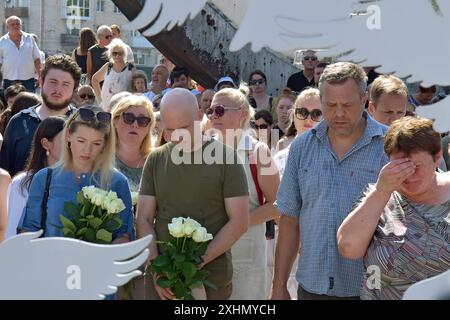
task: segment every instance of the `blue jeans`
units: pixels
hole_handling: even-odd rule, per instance
[[[22,84],[26,89],[29,92],[35,93],[35,80],[33,77],[32,79],[24,80],[12,80],[4,79],[3,81],[3,85],[5,91],[9,86],[10,86],[14,84]]]

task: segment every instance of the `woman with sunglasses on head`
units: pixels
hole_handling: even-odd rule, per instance
[[[39,125],[33,138],[31,149],[24,172],[17,174],[13,179],[8,192],[8,225],[5,239],[17,234],[17,227],[28,197],[28,190],[34,175],[40,170],[48,166],[52,166],[60,159],[61,153],[61,148],[63,133],[62,133],[65,123],[65,118],[58,116],[52,116],[42,121]]]
[[[115,158],[116,164],[116,168],[125,175],[128,179],[131,191],[138,192],[143,168],[147,157],[151,150],[152,144],[152,132],[155,122],[152,103],[144,96],[133,95],[121,99],[112,112],[112,121],[114,128],[116,139],[116,153]]]
[[[278,217],[278,212],[273,205],[279,183],[278,171],[272,159],[267,145],[252,138],[249,128],[249,122],[253,115],[254,110],[250,105],[245,95],[237,89],[226,88],[216,93],[210,107],[206,113],[211,122],[213,128],[220,133],[218,137],[222,142],[235,149],[244,166],[250,194],[249,199],[250,203],[249,230],[232,246],[233,266],[234,271],[233,280],[233,291],[231,299],[267,299],[269,294],[271,274],[267,266],[266,222]]]
[[[267,79],[265,74],[260,70],[254,70],[249,77],[249,86],[251,91],[249,99],[250,105],[257,111],[262,110],[266,110],[272,113],[273,98],[267,94]]]
[[[111,99],[115,94],[125,91],[131,91],[132,78],[136,72],[136,68],[133,63],[127,61],[127,48],[124,42],[119,39],[115,39],[107,46],[108,50],[106,52],[110,62],[105,63],[92,77],[92,84],[99,103],[104,109],[108,106]],[[100,82],[104,81],[102,87],[100,87]]]
[[[294,109],[291,114],[292,121],[284,137],[277,143],[277,150],[279,150],[274,157],[281,174],[284,172],[290,145],[295,138],[306,131],[315,127],[322,119],[322,114],[320,102],[320,91],[315,88],[309,88],[302,91],[297,98],[294,104]]]
[[[61,226],[60,218],[61,214],[69,218],[69,214],[64,209],[64,202],[76,203],[76,195],[84,187],[93,185],[102,189],[116,192],[125,205],[125,209],[119,214],[122,222],[120,229],[114,231],[112,237],[113,243],[123,243],[134,239],[133,221],[131,197],[127,179],[124,175],[114,169],[115,137],[111,127],[111,115],[97,107],[78,109],[65,124],[63,135],[62,159],[51,169],[45,168],[37,172],[34,176],[29,189],[29,195],[19,226],[22,231],[37,231],[41,229],[41,219],[44,213],[41,207],[48,184],[48,197],[46,209],[46,220],[42,221],[45,228],[44,237],[62,237],[63,233],[58,226]]]

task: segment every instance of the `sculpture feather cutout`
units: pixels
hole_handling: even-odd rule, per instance
[[[450,300],[450,270],[436,276],[419,282],[413,285],[408,288],[403,296],[403,300]]]
[[[31,233],[23,233],[8,239],[0,245],[0,299],[81,299],[98,300],[117,291],[117,287],[125,284],[133,278],[142,274],[140,271],[136,270],[146,262],[149,254],[147,247],[152,239],[151,235],[133,242],[117,245],[100,245],[69,238],[38,238],[42,231]]]

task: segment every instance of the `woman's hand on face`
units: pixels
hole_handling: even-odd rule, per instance
[[[393,191],[397,190],[404,181],[410,176],[414,174],[416,166],[410,159],[406,158],[402,158],[391,161],[384,166],[380,171],[376,185],[377,190],[390,195]]]

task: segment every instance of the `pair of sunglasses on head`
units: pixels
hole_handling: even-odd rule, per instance
[[[78,114],[81,119],[86,122],[98,121],[98,122],[103,124],[110,125],[111,121],[111,114],[107,112],[101,111],[94,111],[88,108],[78,108]],[[122,114],[122,118],[125,124],[132,125],[136,121],[139,127],[147,127],[151,121],[151,117],[141,116],[136,116],[132,113],[124,112]]]

